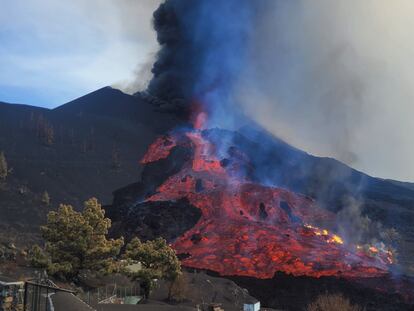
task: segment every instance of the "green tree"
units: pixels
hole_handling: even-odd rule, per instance
[[[51,205],[50,204],[50,197],[47,191],[45,191],[42,195],[42,200],[41,198],[42,203],[46,205],[47,206]]]
[[[105,217],[105,213],[95,197],[84,202],[84,209],[82,213],[75,211],[71,205],[60,205],[58,211],[49,212],[46,225],[41,227],[42,235],[46,242],[45,250],[51,259],[48,268],[50,274],[66,278],[72,278],[78,274],[80,270],[87,269],[104,273],[108,273],[112,272],[116,266],[114,258],[118,255],[123,244],[123,239],[108,240],[106,236],[111,225],[111,221]]]
[[[28,255],[28,259],[30,263],[31,266],[44,269],[48,267],[49,263],[49,259],[47,255],[44,251],[39,245],[36,244],[29,250]]]
[[[116,240],[112,239],[108,240],[107,237],[108,232],[111,226],[111,221],[109,218],[105,218],[105,211],[98,202],[97,198],[92,198],[84,203],[83,217],[90,227],[88,242],[88,247],[85,255],[84,268],[94,270],[100,270],[113,273],[117,266],[113,259],[115,257],[119,254],[121,248],[124,244],[123,238],[117,239]]]
[[[5,180],[7,178],[8,172],[8,166],[4,152],[0,152],[0,179]]]
[[[167,244],[165,239],[161,238],[158,238],[152,241],[142,242],[136,237],[127,244],[125,253],[125,257],[131,261],[139,262],[141,264],[141,268],[139,271],[130,273],[130,274],[134,280],[139,280],[144,290],[144,295],[147,299],[154,284],[154,279],[163,279],[169,282],[169,286],[168,299],[171,299],[171,296],[174,283],[181,274],[181,267],[180,262],[176,255],[175,251]]]

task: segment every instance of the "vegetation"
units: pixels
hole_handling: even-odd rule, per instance
[[[31,266],[32,266],[40,268],[45,269],[48,267],[49,263],[49,259],[42,248],[38,245],[35,245],[29,250],[28,257]]]
[[[50,204],[50,197],[47,191],[46,191],[42,194],[42,198],[41,200],[44,205],[49,206]]]
[[[7,178],[8,174],[8,166],[4,152],[0,152],[0,180],[5,180]]]
[[[185,275],[184,274],[180,274],[177,278],[172,284],[170,295],[172,300],[177,301],[175,302],[180,302],[184,301],[188,292],[188,281]]]
[[[38,118],[37,123],[37,135],[38,137],[44,145],[48,146],[52,146],[54,143],[55,138],[53,125],[49,123],[47,119],[42,116],[44,115],[40,115]]]
[[[172,297],[172,295],[174,286],[181,276],[181,266],[174,250],[167,244],[165,239],[161,238],[158,238],[152,241],[142,242],[137,238],[134,238],[131,242],[127,244],[125,256],[129,261],[141,263],[141,270],[134,272],[129,272],[129,274],[134,280],[138,280],[144,292],[144,297],[148,298],[150,293],[154,286],[154,279],[164,279],[170,283],[168,297],[169,301]]]
[[[111,167],[116,170],[120,169],[121,167],[121,162],[119,153],[117,149],[113,149],[112,151],[111,160]]]
[[[351,304],[349,300],[340,294],[336,294],[328,295],[330,294],[325,294],[320,296],[313,302],[307,307],[307,311],[330,311],[334,310],[339,311],[362,311],[362,309],[358,306]]]
[[[54,143],[54,138],[55,140],[54,133],[54,129],[52,125],[48,125],[45,129],[43,140],[44,144],[47,146],[52,146]]]
[[[49,274],[67,280],[74,280],[83,269],[104,274],[123,271],[135,281],[139,282],[144,293],[144,297],[148,298],[155,284],[155,280],[160,279],[167,281],[169,285],[168,298],[178,301],[183,301],[187,283],[182,274],[180,262],[175,252],[162,237],[152,241],[142,242],[137,238],[132,239],[127,245],[123,257],[124,261],[117,260],[124,242],[123,238],[114,240],[106,238],[112,221],[105,217],[105,213],[96,198],[92,198],[84,203],[84,208],[82,212],[75,211],[72,206],[61,204],[58,210],[49,212],[47,219],[47,224],[41,227],[41,232],[45,242],[44,249],[37,245],[33,246],[28,255],[29,262],[32,266],[46,269]],[[127,263],[135,263],[139,268],[133,271],[125,268]],[[43,196],[44,202],[50,200],[46,191]]]
[[[41,227],[42,235],[46,242],[44,251],[48,259],[47,269],[49,274],[64,278],[71,279],[76,276],[81,270],[86,269],[103,273],[110,273],[115,271],[117,266],[115,259],[123,245],[123,239],[109,240],[107,238],[108,231],[111,225],[111,220],[105,217],[105,213],[98,202],[96,198],[92,198],[84,203],[84,208],[83,212],[76,212],[71,205],[60,205],[58,211],[49,212],[46,225]],[[36,249],[35,254],[38,253]]]

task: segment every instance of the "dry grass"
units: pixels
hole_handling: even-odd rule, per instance
[[[320,296],[313,302],[307,307],[307,311],[363,311],[363,309],[356,305],[352,305],[350,301],[341,294],[325,294]]]
[[[176,279],[172,285],[171,292],[171,298],[172,300],[177,302],[181,302],[187,299],[187,294],[189,289],[188,280],[186,275],[182,274]]]

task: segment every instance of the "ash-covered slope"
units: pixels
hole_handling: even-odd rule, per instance
[[[0,151],[4,151],[10,170],[6,183],[0,190],[0,227],[2,236],[8,235],[15,237],[36,231],[39,225],[44,223],[47,211],[61,203],[69,203],[79,207],[87,197],[96,196],[102,203],[110,203],[113,190],[138,179],[142,168],[138,161],[144,154],[148,146],[155,138],[177,124],[180,117],[173,113],[162,113],[155,106],[138,96],[131,96],[109,87],[105,87],[52,110],[22,105],[0,103]],[[48,207],[41,202],[41,197],[44,190],[50,194],[52,204]]]

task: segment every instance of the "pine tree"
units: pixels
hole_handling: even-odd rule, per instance
[[[78,275],[80,270],[87,269],[103,273],[112,273],[116,266],[114,257],[118,255],[123,244],[123,239],[108,240],[106,236],[111,225],[111,221],[105,217],[105,213],[96,199],[92,198],[85,202],[83,212],[76,212],[71,205],[60,205],[58,211],[49,212],[46,225],[41,227],[42,235],[46,242],[45,252],[50,256],[50,262],[48,269],[50,274],[70,279]]]
[[[150,292],[154,285],[152,280],[162,278],[170,283],[168,295],[168,299],[171,299],[171,296],[174,283],[181,274],[181,267],[180,262],[176,255],[175,251],[167,244],[165,239],[160,238],[142,243],[136,236],[126,247],[125,257],[130,260],[141,263],[142,269],[137,272],[130,273],[133,279],[140,281],[145,291],[145,298],[148,298]]]
[[[44,193],[43,191],[42,198],[42,203],[46,205],[47,206],[51,205],[50,204],[50,197],[47,191],[45,191]]]
[[[8,174],[8,165],[5,156],[3,152],[0,152],[0,178],[1,180],[5,180],[7,178]]]
[[[35,244],[29,251],[28,255],[28,259],[31,265],[32,266],[36,268],[40,268],[44,269],[48,267],[48,257],[45,253],[44,251],[39,245]]]
[[[96,198],[92,198],[84,203],[83,217],[90,228],[90,235],[88,238],[88,242],[89,246],[86,251],[83,266],[84,268],[98,271],[113,272],[116,267],[115,263],[112,259],[119,254],[121,248],[124,244],[123,238],[117,239],[116,240],[112,239],[108,240],[106,237],[111,226],[111,221],[109,218],[105,218],[105,211],[101,206]]]

